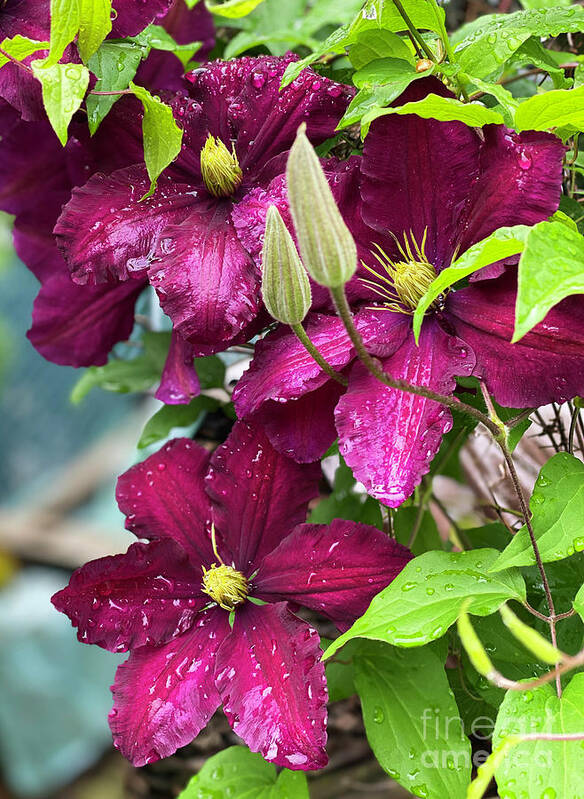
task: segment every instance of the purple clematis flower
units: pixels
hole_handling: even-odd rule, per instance
[[[565,300],[518,343],[512,344],[517,268],[499,264],[489,267],[467,286],[440,298],[427,313],[417,347],[412,332],[412,313],[433,278],[457,256],[501,226],[542,222],[557,209],[561,188],[563,144],[551,134],[531,132],[516,133],[501,126],[486,126],[481,133],[458,122],[439,122],[409,115],[383,117],[374,122],[366,139],[362,159],[347,163],[344,181],[354,181],[353,203],[340,206],[355,237],[364,265],[356,282],[362,286],[361,302],[354,301],[355,321],[370,352],[378,357],[388,374],[448,395],[455,390],[455,377],[474,375],[482,379],[500,405],[526,407],[566,400],[584,391],[584,305],[579,297]],[[239,418],[255,418],[263,424],[275,447],[299,461],[318,459],[338,434],[342,454],[368,492],[393,508],[401,504],[419,483],[452,423],[450,411],[436,402],[384,387],[359,362],[338,317],[324,313],[308,315],[306,332],[327,360],[349,377],[346,391],[324,374],[286,327],[268,335],[257,347],[255,358],[233,393]],[[419,99],[430,91],[450,95],[434,78],[416,82],[397,103]]]
[[[148,280],[157,290],[164,311],[171,317],[175,331],[194,346],[196,354],[205,355],[220,350],[255,333],[261,308],[258,252],[263,228],[258,223],[258,205],[264,209],[269,202],[285,204],[282,176],[288,151],[300,121],[307,121],[309,138],[316,144],[331,136],[352,92],[345,86],[320,78],[308,69],[281,93],[278,86],[290,58],[261,57],[211,64],[188,75],[188,93],[171,99],[176,119],[184,130],[183,148],[174,165],[161,176],[155,196],[140,202],[150,184],[143,164],[115,171],[110,175],[95,174],[83,187],[75,189],[54,229],[75,283],[94,285]]]
[[[262,431],[240,422],[213,455],[188,439],[176,439],[120,477],[116,495],[128,529],[147,542],[133,543],[125,554],[92,561],[74,573],[68,587],[53,596],[55,606],[70,617],[82,642],[97,644],[113,652],[132,651],[128,660],[119,667],[112,690],[115,702],[109,718],[115,745],[136,767],[169,755],[197,736],[221,703],[233,730],[251,747],[269,760],[292,769],[314,769],[326,765],[326,685],[317,632],[292,612],[298,604],[319,612],[344,630],[365,611],[371,599],[399,573],[412,554],[373,526],[338,520],[329,525],[304,524],[309,500],[316,496],[320,470],[317,465],[298,465],[275,451]]]

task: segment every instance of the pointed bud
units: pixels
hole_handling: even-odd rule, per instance
[[[496,671],[485,649],[473,627],[466,609],[470,603],[468,600],[463,606],[457,624],[459,636],[466,652],[472,664],[479,674],[488,677]]]
[[[352,277],[357,267],[357,252],[354,240],[339,211],[319,160],[305,133],[305,123],[298,130],[296,139],[289,153],[286,172],[289,201],[303,263],[311,276],[317,283],[330,288],[340,287]]]
[[[519,641],[532,653],[541,661],[551,665],[555,665],[563,660],[564,657],[561,651],[534,629],[520,620],[512,610],[507,605],[503,605],[499,611],[503,621],[515,638]]]
[[[308,276],[301,261],[293,240],[276,206],[272,205],[268,208],[265,234],[262,253],[262,291],[264,302],[268,311],[274,319],[289,325],[299,325],[307,314],[311,304],[311,290]]]

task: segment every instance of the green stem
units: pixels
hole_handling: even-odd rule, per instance
[[[315,346],[308,336],[302,325],[300,323],[291,326],[294,333],[310,355],[321,368],[325,372],[333,379],[346,387],[348,383],[347,378],[335,370],[326,360]]]
[[[436,57],[410,19],[401,2],[401,0],[392,0],[398,12],[404,21],[409,31],[418,44],[421,49],[431,61],[436,62]]]

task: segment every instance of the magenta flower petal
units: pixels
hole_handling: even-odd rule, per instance
[[[150,183],[143,165],[118,170],[111,175],[95,174],[83,187],[74,189],[71,197],[58,220],[54,231],[60,248],[77,283],[100,283],[113,280],[124,280],[137,275],[142,277],[155,255],[156,246],[162,230],[170,223],[183,221],[193,201],[189,186],[174,182],[168,175],[161,175],[155,195],[137,205],[137,201],[148,191]]]
[[[299,465],[275,451],[262,429],[239,422],[234,427],[226,442],[214,451],[206,483],[206,490],[212,501],[214,523],[237,568],[248,574],[262,556],[273,549],[295,525],[305,520],[309,501],[317,495],[320,472],[320,464]]]
[[[160,385],[155,395],[157,399],[167,404],[188,404],[190,400],[200,393],[200,384],[194,364],[194,356],[193,347],[173,330],[169,351],[162,374]]]
[[[363,614],[374,596],[391,582],[413,556],[411,552],[376,528],[364,524],[337,519],[329,525],[301,524],[263,559],[253,583],[253,595],[270,602],[288,600],[313,609],[329,617],[342,629],[348,628],[354,620]]]
[[[292,614],[285,603],[259,607],[249,604],[236,612],[233,630],[218,651],[216,661],[216,681],[225,713],[233,729],[245,742],[252,751],[259,751],[265,759],[290,769],[318,769],[327,764],[326,744],[327,689],[318,636],[315,630]]]
[[[363,483],[370,494],[391,507],[397,507],[409,496],[429,469],[430,463],[440,446],[442,435],[452,428],[451,412],[434,401],[385,387],[358,362],[350,373],[348,391],[340,400],[335,413],[341,453],[357,478]],[[402,378],[413,384],[425,386],[444,394],[451,394],[455,387],[455,376],[469,376],[475,365],[474,354],[464,342],[445,333],[435,320],[427,319],[423,325],[418,348],[412,334],[394,355],[383,361],[384,370],[394,378]]]
[[[171,224],[165,228],[160,245],[161,256],[151,266],[149,276],[158,293],[162,307],[172,320],[174,327],[184,338],[193,342],[197,354],[208,354],[210,344],[218,351],[224,349],[255,316],[259,309],[260,272],[240,242],[230,219],[231,203],[204,200],[194,205],[182,224]]]
[[[529,131],[519,134],[501,126],[484,127],[484,142],[481,146],[480,159],[480,174],[470,193],[468,213],[461,242],[462,252],[500,227],[519,224],[532,225],[547,218],[557,210],[561,194],[562,164],[565,148],[560,139],[554,135],[542,132]]]
[[[206,602],[192,565],[184,551],[172,541],[164,540],[145,543],[139,542],[131,545],[125,554],[105,557],[91,561],[73,573],[69,585],[52,597],[52,602],[59,611],[67,614],[78,631],[78,639],[84,643],[97,644],[113,652],[127,651],[144,645],[165,643],[191,628]]]
[[[109,352],[115,343],[128,339],[134,324],[134,307],[138,296],[144,287],[143,281],[128,281],[118,285],[80,286],[73,283],[67,273],[58,272],[44,282],[35,301],[32,316],[32,326],[26,335],[39,353],[52,362],[76,367],[106,364]]]
[[[119,666],[112,689],[114,704],[109,719],[115,746],[136,766],[141,766],[172,754],[180,747],[190,743],[207,723],[219,705],[220,699],[212,677],[216,651],[229,632],[227,613],[215,608],[200,614],[198,623],[194,628],[178,638],[160,647],[142,647],[132,652],[128,660]]]
[[[112,0],[116,15],[113,23],[111,37],[122,38],[136,35],[153,22],[160,24],[159,18],[165,15],[172,4],[172,0],[150,0],[146,3],[133,0]]]
[[[497,280],[483,281],[453,293],[447,299],[447,310],[459,336],[474,349],[477,360],[475,374],[484,379],[489,390],[500,404],[511,407],[527,407],[543,405],[553,401],[562,402],[584,393],[584,306],[580,297],[568,298],[553,308],[542,322],[515,344],[509,343],[513,335],[516,293],[516,278],[513,269]]]
[[[465,208],[470,190],[478,173],[480,139],[473,129],[459,122],[443,122],[423,119],[415,115],[397,116],[382,117],[374,121],[365,142],[361,168],[362,174],[361,189],[364,221],[386,239],[388,231],[396,235],[402,243],[403,234],[412,232],[416,242],[421,242],[427,227],[426,253],[430,261],[440,268],[449,264],[457,244],[460,217]],[[400,104],[420,99],[430,92],[445,96],[452,96],[436,78],[428,78],[414,82],[396,102]]]
[[[333,412],[339,398],[345,389],[336,381],[330,380],[324,385],[296,399],[291,399],[284,403],[267,401],[253,417],[262,426],[275,449],[282,454],[300,463],[308,463],[320,459],[337,437]]]
[[[214,559],[208,530],[211,514],[209,499],[205,493],[203,479],[209,463],[209,454],[204,448],[187,438],[173,439],[144,461],[132,467],[118,478],[116,496],[120,509],[126,516],[126,528],[140,538],[153,539],[171,539],[180,545],[189,556],[194,566],[199,569],[201,564],[211,564]]]

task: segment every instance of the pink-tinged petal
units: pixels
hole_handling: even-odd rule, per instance
[[[108,177],[99,173],[92,176],[84,186],[74,189],[70,200],[64,208],[54,229],[58,244],[68,264],[74,280],[81,284],[92,284],[145,276],[145,272],[154,258],[159,237],[165,227],[174,222],[180,222],[186,217],[193,202],[192,189],[187,185],[175,183],[169,176],[161,175],[155,195],[141,202],[140,198],[147,192],[150,183],[143,165],[118,170]]]
[[[361,190],[364,221],[379,235],[372,237],[391,254],[397,255],[396,246],[386,234],[392,232],[403,246],[404,234],[412,235],[420,245],[427,228],[425,253],[429,259],[438,269],[449,264],[458,242],[460,216],[464,211],[470,190],[478,173],[480,138],[473,129],[459,122],[441,122],[412,115],[390,115],[375,120],[365,141],[361,169],[362,173]],[[451,98],[451,94],[435,77],[416,81],[395,102],[395,106],[420,99],[430,92]],[[367,262],[372,267],[375,262],[371,257]]]
[[[14,221],[13,232],[13,242],[16,253],[22,262],[28,267],[42,284],[60,272],[69,284],[73,285],[67,267],[55,241],[52,231],[56,216],[54,209],[49,205],[41,202],[28,211],[19,214]]]
[[[308,770],[321,768],[327,764],[326,745],[327,692],[318,634],[309,625],[292,614],[285,603],[258,607],[248,603],[236,612],[233,630],[216,653],[216,682],[226,715],[233,729],[245,742],[252,751],[259,751],[265,759],[290,769]]]
[[[269,602],[288,600],[317,611],[332,619],[340,629],[347,629],[368,607],[373,597],[391,582],[413,556],[410,551],[376,528],[365,524],[336,519],[329,525],[301,524],[263,559],[252,587],[253,595]]]
[[[371,375],[361,363],[356,363],[350,374],[347,392],[339,401],[335,414],[340,450],[357,479],[363,483],[369,493],[390,507],[397,507],[409,497],[422,478],[429,470],[431,460],[439,449],[443,434],[451,430],[452,420],[450,410],[434,401],[384,386]],[[455,387],[455,376],[469,376],[475,365],[474,354],[464,342],[444,332],[436,321],[431,318],[424,321],[418,348],[412,334],[396,353],[382,362],[384,370],[393,377],[417,385],[425,386],[443,394],[451,394]]]
[[[188,404],[192,398],[200,394],[200,384],[194,364],[194,354],[192,346],[173,330],[169,351],[162,374],[160,385],[155,395],[157,399],[167,404]]]
[[[111,37],[116,38],[122,38],[136,35],[154,22],[160,24],[160,17],[164,17],[172,3],[172,0],[151,0],[139,2],[135,0],[113,0],[113,6],[116,13],[112,28]]]
[[[320,464],[300,465],[278,453],[260,428],[237,422],[225,443],[218,447],[213,454],[206,482],[206,490],[213,503],[213,519],[224,546],[231,556],[237,568],[249,574],[257,560],[276,547],[280,541],[296,524],[305,521],[309,501],[317,495],[320,472]]]
[[[216,608],[201,613],[197,625],[186,633],[160,647],[142,647],[132,652],[128,660],[119,666],[112,690],[114,705],[108,717],[115,747],[136,766],[141,766],[172,754],[179,748],[191,742],[205,726],[219,705],[221,700],[214,684],[213,668],[216,651],[229,633],[228,614]]]
[[[127,651],[148,644],[157,645],[173,639],[192,627],[198,614],[208,602],[201,591],[201,570],[197,573],[183,550],[171,540],[132,544],[125,554],[105,557],[91,561],[74,572],[67,587],[53,596],[52,601],[56,608],[67,615],[78,630],[78,638],[81,642],[98,645],[113,652]]]
[[[291,399],[284,403],[269,401],[263,404],[260,410],[252,417],[254,422],[262,426],[275,449],[282,454],[301,464],[319,460],[333,443],[337,436],[334,420],[334,409],[344,389],[340,383],[330,380],[322,386],[296,399]]]
[[[212,200],[197,203],[182,224],[170,224],[165,228],[157,256],[149,271],[149,277],[159,296],[162,307],[172,320],[175,331],[192,343],[196,354],[207,354],[210,349],[223,350],[257,314],[260,304],[260,272],[240,242],[230,219],[231,201]]]
[[[209,464],[209,453],[201,446],[186,438],[171,440],[155,453],[120,476],[117,483],[116,496],[120,509],[126,516],[126,528],[140,538],[153,539],[173,539],[189,556],[195,568],[199,569],[202,564],[209,564],[214,560],[209,533],[211,512],[209,499],[205,493],[203,480]]]
[[[231,215],[232,221],[241,243],[250,254],[256,264],[260,265],[267,211],[270,205],[275,205],[281,215],[289,230],[293,233],[294,230],[288,203],[286,185],[285,174],[281,174],[272,180],[267,189],[257,186],[253,188],[240,200],[234,204]]]
[[[130,281],[121,284],[92,286],[79,286],[73,283],[68,273],[59,272],[44,282],[34,303],[31,328],[26,335],[39,353],[52,362],[76,367],[106,364],[111,348],[118,342],[128,338],[134,325],[134,305],[145,284],[141,281]]]
[[[500,126],[493,125],[483,128],[484,140],[480,149],[480,175],[471,190],[467,217],[464,222],[460,244],[462,252],[500,227],[519,224],[532,225],[546,219],[558,209],[562,184],[562,167],[565,148],[560,139],[554,135],[543,132],[528,131],[520,134]]]
[[[474,374],[484,379],[489,390],[500,404],[511,407],[534,407],[553,402],[562,402],[584,393],[584,304],[580,297],[568,298],[553,308],[539,324],[514,345],[510,343],[514,327],[516,291],[516,270],[508,270],[507,274],[496,280],[481,281],[448,296],[446,308],[458,335],[474,349],[477,361]]]

